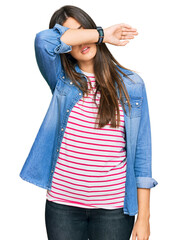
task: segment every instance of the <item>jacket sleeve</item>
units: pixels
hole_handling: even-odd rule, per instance
[[[61,61],[60,57],[60,54],[69,52],[72,50],[72,46],[70,45],[65,44],[60,38],[64,32],[68,30],[69,28],[56,23],[54,27],[51,29],[43,30],[36,34],[34,42],[35,54],[36,60],[40,71],[42,75],[48,84],[51,90],[52,94],[55,88],[60,71],[61,73],[62,67]]]
[[[135,166],[134,164],[135,170],[135,174],[137,186],[137,188],[150,188],[154,187],[159,183],[153,178],[152,177],[152,156],[151,135],[151,129],[148,104],[146,89],[144,81],[142,79],[142,98],[143,96],[142,105],[142,109],[140,122],[137,141],[135,157]]]

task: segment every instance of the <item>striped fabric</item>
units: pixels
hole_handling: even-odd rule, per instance
[[[88,97],[81,98],[73,108],[70,114],[64,134],[57,162],[53,176],[51,190],[47,190],[46,196],[48,200],[57,203],[84,208],[97,208],[110,209],[123,208],[125,192],[126,170],[127,161],[126,160],[124,122],[124,118],[122,106],[119,101],[121,126],[118,128],[110,128],[110,124],[100,129],[95,129],[95,120],[97,115],[98,109],[94,102],[93,97],[95,89],[95,78],[94,74],[88,73],[83,71],[84,74],[88,76],[91,83],[92,89],[88,83],[88,87],[90,92]],[[98,91],[96,100],[99,106],[100,95]]]

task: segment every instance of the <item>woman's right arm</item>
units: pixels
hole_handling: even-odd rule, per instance
[[[44,78],[48,84],[53,94],[58,78],[59,74],[62,70],[62,66],[60,56],[60,54],[65,53],[72,51],[72,46],[90,43],[97,43],[99,36],[97,29],[72,29],[61,25],[57,23],[52,29],[43,30],[36,34],[35,41],[35,54],[37,63],[40,71]],[[103,42],[108,43],[119,46],[123,46],[130,41],[126,41],[120,42],[120,40],[129,39],[133,38],[132,34],[133,35],[137,35],[136,30],[128,25],[124,24],[117,24],[104,29],[104,38]]]
[[[61,35],[70,28],[62,26],[58,24],[54,24],[56,25],[51,29],[44,30],[37,33],[35,39],[34,43],[35,47],[35,54],[37,63],[40,71],[42,75],[48,84],[53,94],[54,89],[58,79],[59,74],[62,69],[60,57],[60,54],[69,52],[72,50],[72,46],[66,44],[60,40]]]
[[[98,33],[96,29],[72,29],[68,28],[56,23],[52,29],[43,30],[36,34],[35,41],[35,54],[37,63],[40,71],[42,75],[48,84],[51,90],[52,94],[55,88],[56,84],[58,80],[58,76],[62,69],[61,59],[60,58],[60,54],[69,52],[72,50],[72,46],[78,45],[86,43],[93,43],[98,41]],[[66,31],[70,33],[67,35],[67,39],[71,39],[70,44],[66,44],[61,37]]]

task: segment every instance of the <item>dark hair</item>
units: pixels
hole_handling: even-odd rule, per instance
[[[99,128],[103,127],[110,122],[110,127],[120,127],[120,117],[118,99],[115,83],[116,81],[119,91],[120,99],[122,102],[125,113],[126,112],[123,99],[123,94],[126,99],[128,104],[129,110],[130,112],[131,104],[130,106],[129,96],[124,83],[119,73],[120,72],[131,80],[128,76],[117,67],[116,64],[121,67],[128,70],[133,71],[126,68],[119,64],[110,52],[105,43],[101,43],[100,45],[97,45],[97,52],[94,58],[94,70],[96,85],[96,89],[94,97],[95,104],[97,105],[95,100],[97,92],[100,91],[100,102],[98,112],[98,117],[99,121],[98,126]],[[71,17],[78,21],[85,29],[95,29],[96,25],[89,15],[82,9],[72,5],[66,5],[55,11],[52,16],[49,24],[49,28],[53,28],[56,23],[63,25],[67,18]],[[87,82],[82,79],[83,75],[76,72],[74,67],[77,62],[77,60],[70,55],[72,54],[65,53],[60,55],[62,64],[67,75],[82,92],[83,90],[83,96],[88,94],[88,89]],[[118,118],[116,119],[116,113]]]

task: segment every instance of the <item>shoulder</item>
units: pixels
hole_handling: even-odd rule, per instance
[[[125,85],[126,89],[128,93],[131,98],[137,98],[135,99],[142,98],[143,96],[145,87],[145,83],[142,77],[137,73],[133,71],[126,69],[121,68],[121,71],[127,75],[128,76],[125,76],[121,73],[119,72],[122,78],[122,80]]]
[[[130,72],[132,73],[127,76],[131,79],[130,82],[131,80],[135,83],[133,84],[137,84],[144,85],[144,81],[140,75],[132,71]]]
[[[120,70],[128,76],[124,76],[119,70],[119,73],[123,79],[125,83],[126,85],[126,83],[129,84],[137,84],[144,85],[144,81],[141,76],[137,73],[133,71],[126,69],[123,68],[117,65],[117,66],[119,69]]]

